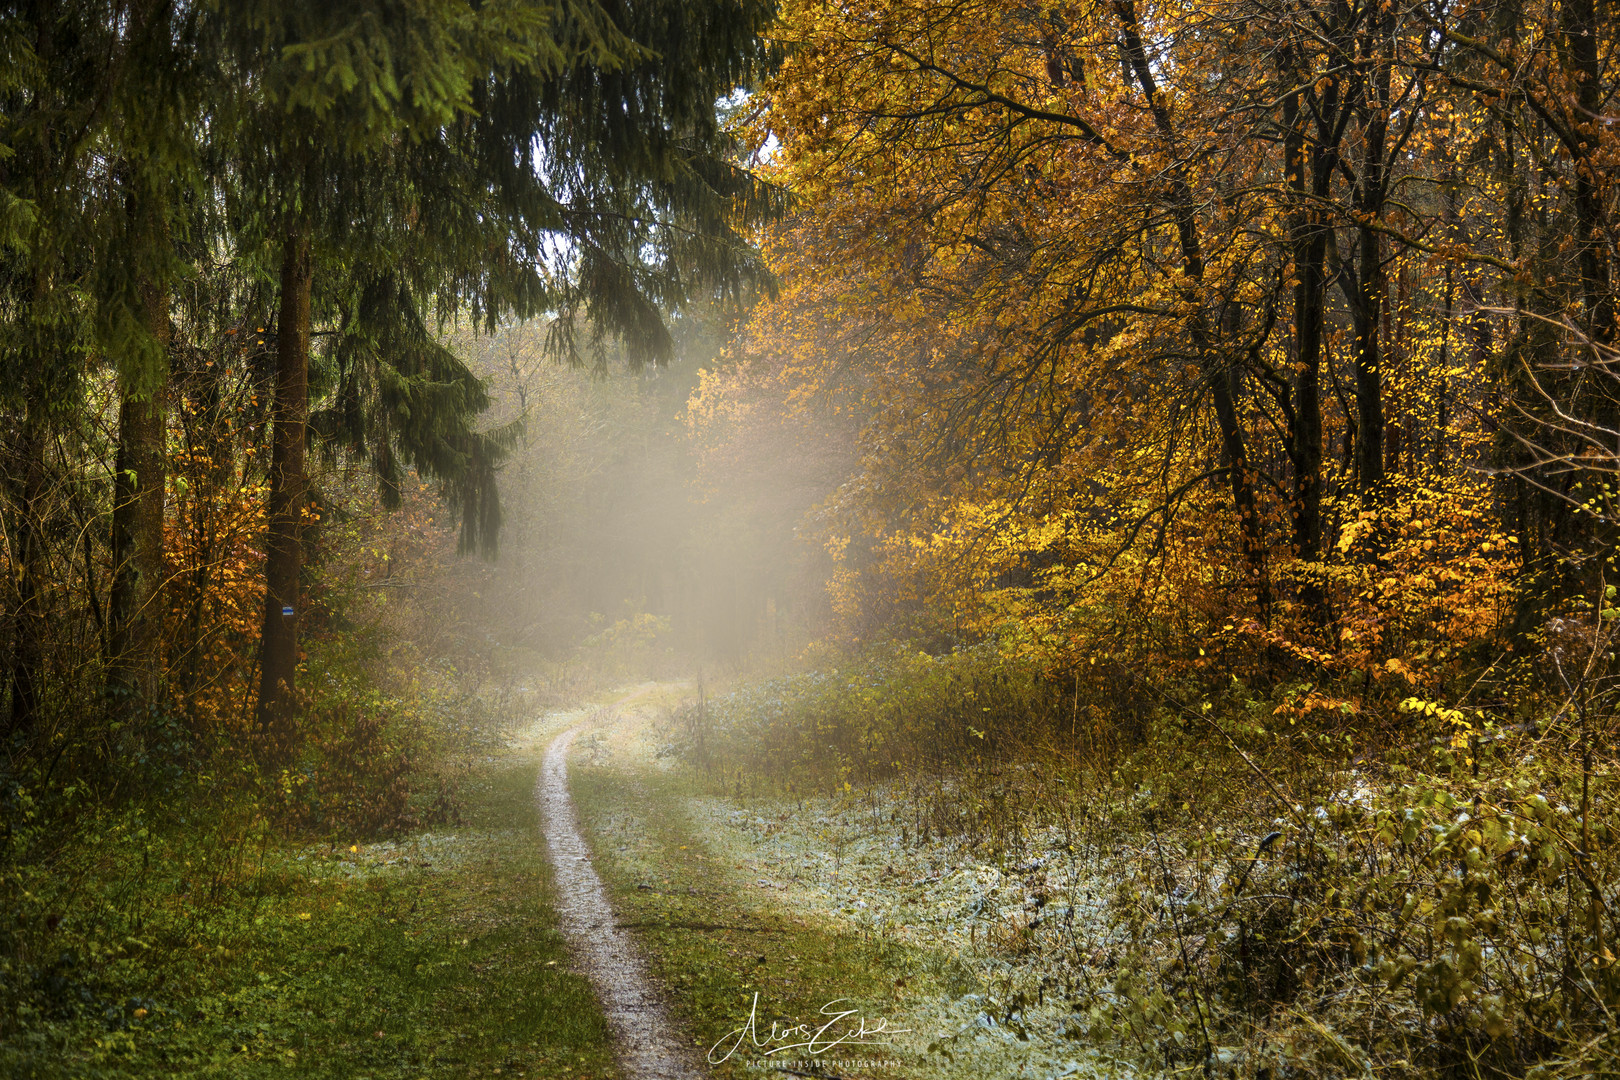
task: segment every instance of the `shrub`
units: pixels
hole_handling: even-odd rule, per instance
[[[1433,1075],[1613,1075],[1620,1063],[1609,1020],[1620,1003],[1620,967],[1613,958],[1620,813],[1581,796],[1585,777],[1577,761],[1560,760],[1555,746],[1528,748],[1515,740],[1509,762],[1496,761],[1480,774],[1444,746],[1433,751],[1439,767],[1424,772],[1396,766],[1383,777],[1344,774],[1345,786],[1315,806],[1287,807],[1271,825],[1241,816],[1213,828],[1178,828],[1170,810],[1149,808],[1142,852],[1119,889],[1118,912],[1133,941],[1108,986],[1091,999],[1092,1038],[1160,1047],[1167,1067],[1225,1060],[1242,1075],[1362,1075],[1384,1070]]]
[[[743,767],[799,788],[828,788],[912,771],[956,767],[998,758],[1050,727],[1057,708],[1056,692],[1034,665],[1003,658],[994,641],[938,655],[898,647],[868,655],[834,670],[781,677],[749,686],[707,704],[688,707],[683,713],[684,753],[709,770],[721,763]]]

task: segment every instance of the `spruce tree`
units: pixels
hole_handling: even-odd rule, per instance
[[[702,291],[741,289],[756,272],[738,229],[765,205],[758,186],[732,163],[730,142],[714,118],[715,102],[762,72],[771,58],[759,36],[773,11],[768,3],[664,3],[643,6],[400,4],[246,5],[232,16],[236,63],[253,74],[240,107],[237,199],[265,249],[280,251],[282,297],[258,719],[271,746],[292,736],[287,703],[295,674],[311,320],[336,326],[340,406],[332,430],[367,448],[388,483],[400,458],[435,478],[463,513],[463,547],[492,548],[499,519],[493,479],[503,440],[472,426],[485,401],[463,364],[432,342],[431,317],[467,309],[490,325],[507,316],[557,312],[559,327],[587,326],[590,340],[623,339],[634,357],[661,359],[670,349],[661,314]],[[577,357],[580,344],[564,333],[558,350]]]
[[[118,28],[122,74],[112,96],[105,153],[116,163],[109,199],[109,227],[97,284],[97,324],[102,345],[115,361],[120,394],[111,537],[112,580],[107,611],[107,687],[111,705],[123,711],[155,696],[163,664],[160,635],[163,611],[165,490],[167,471],[166,407],[169,385],[172,289],[183,269],[177,248],[203,186],[202,105],[219,78],[198,38],[202,17],[197,7],[144,0]]]
[[[118,71],[105,60],[116,53],[103,5],[95,3],[38,3],[22,6],[0,25],[0,43],[7,62],[0,66],[0,342],[0,467],[12,563],[7,600],[6,711],[0,726],[0,744],[28,744],[34,739],[43,701],[52,575],[46,533],[54,523],[51,470],[45,454],[52,437],[77,416],[93,348],[86,297],[103,217],[91,154]]]

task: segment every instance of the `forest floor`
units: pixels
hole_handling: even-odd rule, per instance
[[[1075,1040],[1079,1027],[1059,972],[1083,972],[1113,946],[1105,917],[1109,860],[1057,828],[1034,829],[1020,839],[1018,861],[999,859],[962,839],[926,839],[906,829],[920,809],[916,792],[871,787],[834,796],[788,797],[748,795],[732,779],[697,774],[670,754],[670,709],[681,688],[669,684],[590,715],[573,741],[570,780],[580,819],[621,926],[632,929],[680,1027],[721,1077],[791,1073],[844,1076],[1049,1078],[1130,1071]]]
[[[606,1078],[615,1069],[608,1029],[588,981],[572,971],[533,800],[538,753],[489,747],[468,765],[462,788],[465,822],[375,843],[285,841],[223,823],[168,819],[149,809],[112,819],[57,858],[52,875],[34,887],[40,910],[59,912],[51,954],[38,960],[34,986],[0,1034],[0,1075],[9,1078],[194,1077],[299,1077],[357,1080],[438,1077]],[[14,973],[0,963],[0,991]],[[567,714],[547,720],[566,727]]]
[[[616,925],[617,917],[594,870],[590,851],[580,832],[568,784],[568,753],[581,728],[575,725],[555,737],[545,751],[536,788],[548,856],[551,863],[561,926],[568,940],[575,966],[589,979],[611,1029],[622,1076],[644,1080],[695,1080],[701,1070],[696,1053],[670,1024],[662,990],[651,977],[630,929]]]

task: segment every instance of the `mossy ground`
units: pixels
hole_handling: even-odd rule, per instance
[[[442,838],[446,856],[376,865],[342,844],[318,848],[268,845],[250,853],[245,874],[206,902],[191,862],[200,840],[181,829],[151,829],[139,840],[63,856],[95,863],[52,901],[69,915],[51,932],[61,959],[6,973],[13,1015],[0,1018],[0,1074],[9,1077],[329,1077],[347,1080],[447,1076],[599,1077],[613,1074],[606,1024],[584,978],[570,973],[554,910],[534,805],[534,765],[510,761],[494,765],[467,786],[469,824]],[[135,915],[127,900],[132,889],[143,895]]]

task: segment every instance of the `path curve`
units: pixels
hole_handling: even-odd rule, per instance
[[[545,752],[537,788],[549,858],[554,868],[562,930],[596,992],[614,1035],[622,1074],[629,1080],[696,1080],[700,1075],[690,1050],[680,1042],[655,991],[646,964],[627,931],[616,927],[614,914],[581,834],[567,783],[567,753],[579,730],[576,726],[555,737]]]

